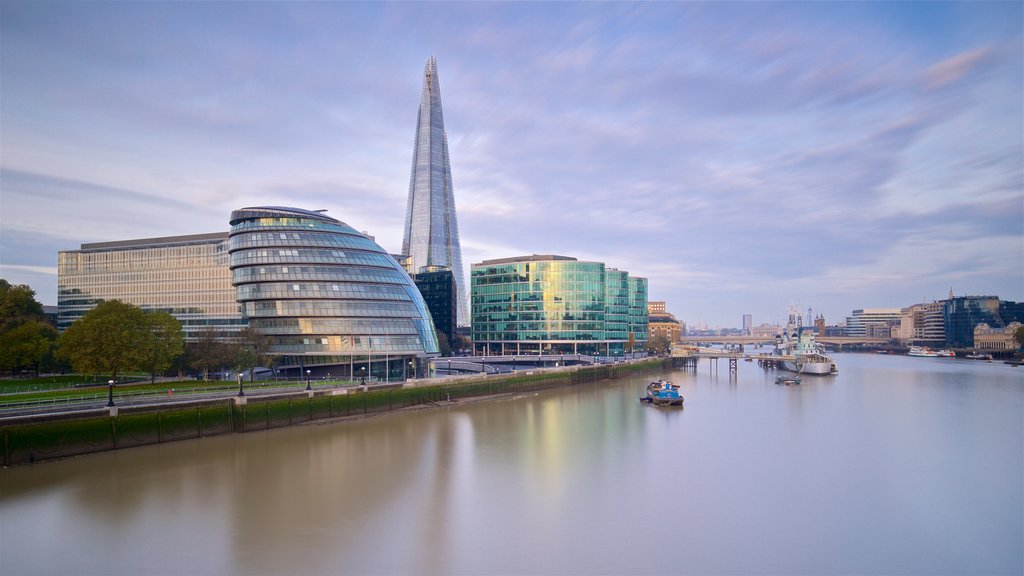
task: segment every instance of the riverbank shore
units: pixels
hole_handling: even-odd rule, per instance
[[[419,407],[453,405],[466,400],[481,401],[513,394],[615,379],[627,374],[668,368],[669,360],[661,358],[649,358],[620,364],[572,366],[531,370],[504,374],[408,381],[398,384],[290,392],[263,396],[220,398],[6,418],[0,421],[4,467],[33,463],[92,453],[233,433],[240,433],[314,423],[330,423]]]

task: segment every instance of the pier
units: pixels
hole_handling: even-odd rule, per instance
[[[782,361],[796,361],[795,355],[781,355],[758,353],[749,354],[736,350],[723,350],[676,344],[672,346],[671,359],[673,368],[679,368],[696,370],[698,360],[705,359],[714,362],[713,366],[717,372],[718,360],[724,359],[728,361],[728,369],[731,374],[736,374],[738,367],[738,361],[757,361],[759,366],[765,369],[774,368]]]

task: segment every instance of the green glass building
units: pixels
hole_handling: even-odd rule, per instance
[[[645,278],[630,277],[628,272],[607,268],[604,263],[581,261],[571,257],[551,255],[533,255],[485,261],[471,266],[471,305],[472,337],[475,353],[489,355],[594,354],[605,356],[620,356],[629,351],[643,349],[647,338],[647,282]]]

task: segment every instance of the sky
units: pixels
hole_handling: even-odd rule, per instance
[[[783,321],[791,306],[840,324],[855,308],[902,307],[958,295],[995,295],[1009,301],[1024,299],[1024,2],[660,2],[656,3],[14,2],[0,1],[0,278],[32,287],[43,304],[56,304],[57,252],[96,242],[226,231],[232,209],[271,204],[321,210],[369,234],[391,253],[400,252],[423,67],[431,55],[437,59],[465,268],[487,259],[554,253],[599,262],[649,279],[649,295],[690,326],[738,327],[747,313],[755,324]]]

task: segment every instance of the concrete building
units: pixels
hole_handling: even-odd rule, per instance
[[[985,323],[981,323],[975,326],[973,336],[975,349],[985,351],[997,351],[1016,350],[1020,347],[1015,338],[1015,333],[1023,325],[1019,322],[1011,322],[1007,326],[1000,328],[994,328]]]
[[[606,267],[604,263],[581,261],[571,257],[552,255],[531,255],[485,261],[471,266],[472,339],[475,353],[488,355],[563,354],[598,354],[606,356],[620,356],[631,349],[642,350],[648,338],[647,302],[647,279],[629,276],[628,272]]]
[[[845,335],[855,337],[888,338],[892,337],[892,329],[899,324],[902,311],[898,308],[867,308],[853,311],[852,315],[847,317]]]
[[[900,342],[909,345],[940,347],[945,345],[946,339],[943,317],[943,301],[928,303],[916,304],[901,310],[901,314],[897,337]]]
[[[180,321],[186,339],[194,339],[201,333],[210,329],[226,336],[236,334],[246,325],[232,285],[228,251],[228,234],[223,232],[204,234],[153,238],[84,244],[77,250],[59,251],[58,256],[58,326],[62,331],[102,301],[115,299],[149,310],[167,311]]]

